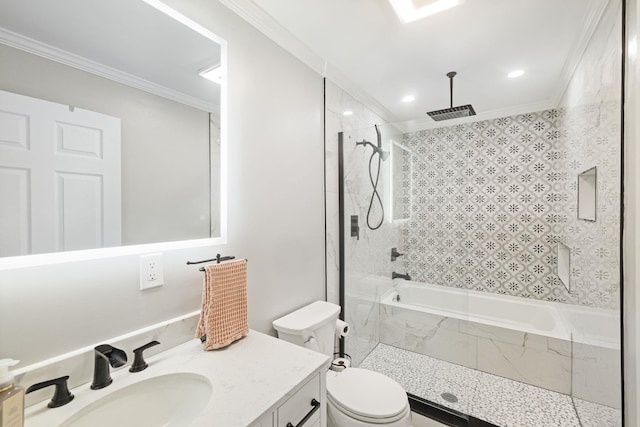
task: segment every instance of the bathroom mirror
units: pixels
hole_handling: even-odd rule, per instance
[[[391,193],[391,204],[392,220],[396,221],[409,219],[410,212],[411,158],[411,151],[406,147],[392,140],[391,143],[391,151],[390,174],[392,178]]]
[[[597,191],[597,167],[592,167],[578,175],[578,183],[577,187],[578,191],[578,207],[577,211],[578,219],[589,221],[596,221]]]
[[[0,5],[0,196],[11,209],[0,209],[0,256],[5,257],[202,239],[224,241],[226,216],[224,209],[225,97],[226,41],[155,0],[69,0],[62,2],[23,0]],[[98,161],[108,162],[109,173],[103,173]],[[202,76],[212,70],[212,79]]]

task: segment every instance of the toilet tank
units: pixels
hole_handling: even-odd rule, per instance
[[[336,321],[340,311],[340,306],[335,304],[323,301],[317,301],[291,313],[273,321],[273,326],[277,332],[278,338],[320,352],[329,356],[333,356],[334,346]]]

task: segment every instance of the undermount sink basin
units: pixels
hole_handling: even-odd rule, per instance
[[[83,408],[65,421],[61,427],[86,426],[96,427],[155,426],[175,427],[189,425],[200,413],[208,403],[212,392],[211,384],[206,378],[200,375],[187,373],[176,373],[150,378],[113,392]]]

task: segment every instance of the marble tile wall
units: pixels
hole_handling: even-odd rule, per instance
[[[569,203],[562,207],[569,220],[563,226],[562,234],[564,241],[571,249],[571,289],[570,302],[620,310],[620,265],[621,137],[622,1],[611,0],[577,67],[560,104],[566,113],[559,124],[568,156],[561,160],[558,166],[566,170],[571,179],[564,184],[570,196]],[[593,402],[603,404],[611,408],[611,420],[619,420],[621,403],[621,359],[619,341],[610,348],[586,346],[579,343],[573,344],[572,396],[583,426],[615,425],[594,417],[589,405]],[[597,167],[597,209],[595,222],[578,220],[576,210],[576,175],[593,166]],[[620,336],[613,336],[615,342]]]
[[[565,170],[570,178],[563,185],[569,197],[568,203],[562,205],[562,211],[568,218],[562,229],[563,240],[571,249],[571,303],[618,309],[620,296],[619,290],[620,260],[621,150],[621,61],[622,54],[621,1],[611,1],[574,74],[560,105],[565,113],[558,125],[562,133],[563,143],[568,156],[557,161],[557,167]],[[577,175],[593,166],[597,167],[597,203],[596,222],[577,220]]]
[[[378,191],[382,200],[383,210],[375,200],[370,217],[370,223],[375,226],[384,215],[380,228],[372,231],[365,225],[372,192],[368,169],[372,151],[371,147],[356,146],[356,141],[366,140],[376,144],[378,139],[373,125],[378,125],[382,134],[383,150],[389,152],[392,140],[401,141],[402,135],[361,103],[332,82],[326,81],[325,91],[326,155],[327,287],[327,300],[338,303],[339,270],[338,195],[338,132],[344,132],[345,206],[345,224],[349,226],[350,216],[357,215],[359,219],[360,237],[345,237],[346,284],[345,320],[351,325],[351,331],[346,340],[346,350],[356,365],[377,345],[379,333],[378,297],[392,286],[391,273],[396,265],[390,261],[390,249],[399,245],[400,229],[392,223],[389,212],[390,199],[389,160],[382,162],[378,187]],[[371,167],[375,178],[377,155]],[[342,113],[347,110],[353,112],[348,117]]]
[[[380,342],[441,360],[565,394],[571,394],[571,342],[563,340],[447,317],[396,307],[381,305],[380,324]]]

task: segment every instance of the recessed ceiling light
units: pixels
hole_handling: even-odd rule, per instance
[[[402,102],[409,103],[409,102],[413,102],[415,100],[415,96],[411,95],[407,95],[402,98]]]
[[[343,112],[344,117],[345,116],[349,116],[353,115],[353,112],[349,110],[347,110]]]
[[[516,78],[521,76],[525,73],[524,70],[515,70],[511,72],[506,76],[509,78]]]
[[[222,84],[222,67],[218,64],[205,68],[199,71],[199,75],[204,78],[214,82],[218,84]]]
[[[418,3],[423,5],[419,7],[414,6],[415,0],[389,0],[398,16],[402,22],[407,23],[435,14],[458,5],[462,3],[462,0],[423,0]]]

